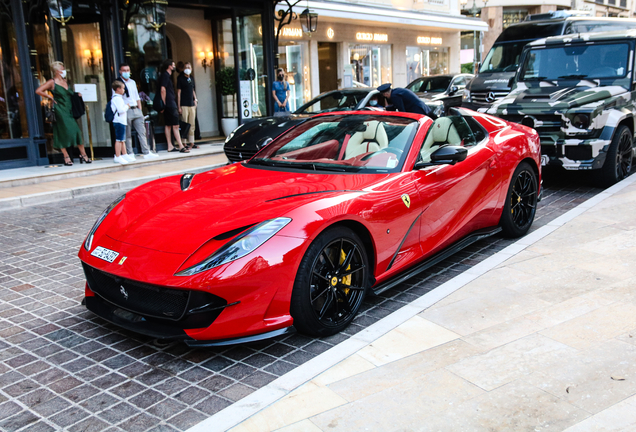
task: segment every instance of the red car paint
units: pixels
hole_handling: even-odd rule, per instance
[[[498,225],[513,172],[520,161],[527,160],[536,168],[540,185],[540,151],[538,135],[531,129],[483,114],[469,112],[490,133],[487,144],[470,148],[467,159],[454,165],[440,165],[417,170],[413,169],[421,145],[432,122],[428,117],[403,113],[377,113],[373,115],[401,116],[419,120],[418,129],[400,173],[348,174],[325,172],[274,170],[238,163],[196,175],[188,189],[181,191],[179,175],[147,183],[127,193],[126,198],[113,209],[95,232],[91,250],[99,246],[121,253],[112,264],[95,257],[82,246],[78,257],[89,266],[119,277],[169,288],[208,291],[236,305],[227,307],[208,328],[184,329],[185,334],[198,341],[234,338],[262,333],[291,326],[290,298],[298,266],[312,240],[329,227],[343,222],[368,235],[373,249],[369,254],[376,285],[431,256],[473,231]],[[292,218],[291,222],[269,240],[247,256],[193,276],[174,276],[178,272],[203,260],[230,240],[212,240],[219,234],[282,216]],[[338,115],[370,115],[366,112],[338,113]],[[402,201],[402,194],[410,196],[410,208]],[[416,227],[404,238],[420,212]],[[401,245],[391,268],[386,269]],[[86,297],[94,296],[87,284]],[[119,257],[128,257],[121,265]]]

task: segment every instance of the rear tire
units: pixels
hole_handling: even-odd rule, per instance
[[[295,281],[291,299],[290,311],[294,321],[294,325],[299,332],[314,336],[327,336],[335,334],[346,328],[356,315],[370,286],[370,270],[366,251],[360,238],[352,231],[344,227],[333,227],[320,234],[309,247],[300,264]]]
[[[632,161],[633,155],[632,144],[633,138],[629,128],[623,125],[619,127],[615,134],[609,147],[605,161],[600,171],[600,184],[604,187],[608,187],[627,177],[631,172],[633,162]]]
[[[527,233],[531,226],[535,217],[538,198],[538,186],[537,177],[532,167],[526,162],[522,162],[517,166],[508,189],[500,223],[504,236],[511,238],[521,237]]]

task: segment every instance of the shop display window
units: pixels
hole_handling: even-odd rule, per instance
[[[20,66],[17,55],[18,50],[15,33],[15,28],[10,15],[4,6],[0,6],[0,139],[19,139],[28,137],[28,131],[21,75]]]
[[[406,58],[407,82],[409,83],[422,76],[428,76],[432,75],[445,74],[449,73],[449,49],[445,47],[407,47],[406,52]]]
[[[309,67],[309,52],[307,42],[296,42],[293,44],[279,47],[279,66],[285,70],[286,74],[286,79],[290,86],[290,109],[292,112],[296,110],[311,99],[311,87]]]
[[[392,81],[391,58],[391,45],[377,45],[349,44],[349,56],[352,74],[353,75],[352,84],[355,87],[376,87],[384,83]]]

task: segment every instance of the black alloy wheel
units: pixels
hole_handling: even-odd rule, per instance
[[[603,166],[600,171],[600,181],[602,186],[607,187],[612,185],[625,178],[631,173],[633,153],[632,146],[632,134],[628,127],[623,125],[619,127],[614,136],[611,143]]]
[[[350,230],[341,226],[324,231],[309,247],[300,265],[294,286],[291,302],[291,314],[294,319],[294,325],[298,331],[315,336],[327,336],[340,332],[351,322],[359,310],[369,285],[369,267],[366,251],[360,238]]]
[[[538,197],[538,186],[537,177],[531,166],[526,162],[522,162],[517,167],[512,177],[500,222],[503,232],[506,237],[519,237],[525,235],[532,225],[536,212]]]

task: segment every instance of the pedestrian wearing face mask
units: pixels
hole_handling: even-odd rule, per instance
[[[55,110],[55,121],[53,124],[53,147],[60,150],[64,157],[64,165],[69,166],[73,165],[72,159],[67,150],[70,147],[77,146],[80,152],[80,162],[92,163],[91,159],[88,157],[82,144],[82,134],[77,122],[72,114],[72,108],[71,97],[74,93],[69,87],[67,80],[67,72],[62,62],[56,61],[51,65],[54,78],[39,86],[36,90],[36,94],[43,98],[49,99],[53,105]]]
[[[277,80],[273,83],[272,88],[273,88],[272,93],[275,102],[274,113],[280,113],[289,112],[289,101],[290,89],[289,85],[285,79],[285,74],[283,69],[279,68],[277,71]]]
[[[122,63],[119,68],[119,75],[118,80],[124,83],[124,88],[125,92],[122,96],[125,105],[129,107],[127,114],[126,141],[126,154],[121,156],[129,162],[135,161],[134,151],[132,145],[132,129],[135,128],[139,140],[144,159],[153,159],[159,156],[151,151],[147,141],[144,117],[141,102],[136,83],[131,77],[130,67],[128,64]]]
[[[195,137],[195,130],[196,126],[195,121],[196,119],[197,99],[194,82],[192,78],[192,66],[190,62],[185,62],[183,71],[179,76],[177,80],[177,97],[179,113],[182,121],[190,125],[187,139],[184,143],[185,146],[190,149],[199,147],[194,143]]]
[[[177,104],[173,85],[171,75],[175,68],[174,60],[168,59],[161,64],[161,75],[159,79],[159,90],[163,101],[165,105],[164,114],[165,135],[167,140],[168,152],[176,152],[189,153],[189,150],[183,146],[179,131],[179,117]],[[178,147],[173,146],[172,141],[172,134],[174,134]]]

